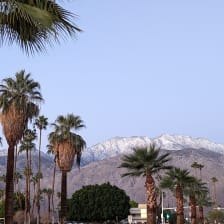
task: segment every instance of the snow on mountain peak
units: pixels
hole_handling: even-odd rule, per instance
[[[204,138],[193,138],[189,136],[173,135],[164,134],[156,138],[142,137],[135,137],[137,136],[129,137],[116,137],[108,140],[102,143],[98,144],[86,149],[83,153],[82,159],[84,164],[86,164],[92,161],[96,161],[115,156],[120,154],[130,153],[134,147],[148,147],[151,143],[155,143],[159,147],[163,149],[170,150],[181,150],[187,148],[192,148],[197,149],[204,148],[212,151],[217,152],[224,154],[224,145],[214,143]]]

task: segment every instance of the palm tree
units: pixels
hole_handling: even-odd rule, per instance
[[[133,153],[129,155],[124,155],[122,158],[122,162],[118,168],[125,168],[129,171],[122,174],[122,177],[129,176],[133,177],[134,176],[144,176],[146,179],[145,183],[147,199],[147,223],[152,224],[156,223],[156,191],[155,182],[153,176],[154,174],[158,174],[159,171],[169,169],[172,167],[166,164],[170,160],[169,153],[165,153],[160,156],[160,148],[157,148],[154,143],[148,147],[140,148],[133,148]]]
[[[11,224],[13,216],[13,198],[14,188],[13,184],[14,166],[14,150],[15,146],[19,140],[21,140],[23,134],[29,120],[38,115],[39,111],[38,103],[43,100],[40,91],[39,93],[40,87],[39,83],[30,78],[30,74],[25,74],[25,70],[23,70],[15,74],[15,79],[9,78],[3,79],[3,84],[0,85],[0,110],[1,108],[0,120],[3,127],[3,132],[5,136],[8,146],[7,168],[6,175],[6,192],[5,215],[5,220],[6,224]]]
[[[191,165],[192,168],[195,169],[195,176],[197,176],[197,172],[196,172],[199,167],[198,168],[198,164],[195,160]]]
[[[206,187],[198,191],[195,196],[196,196],[197,206],[198,204],[198,210],[199,224],[204,224],[204,208],[202,207],[210,207],[212,206],[212,202],[210,197],[209,194],[209,190],[207,186]]]
[[[216,177],[212,177],[211,179],[213,183],[213,197],[214,207],[217,207],[218,206],[217,203],[216,188],[216,182],[218,182],[218,179]]]
[[[53,171],[52,186],[52,193],[51,197],[52,209],[53,213],[52,211],[52,220],[54,223],[54,197],[55,181],[56,172],[57,160],[57,155],[54,155],[54,167]],[[47,151],[48,154],[54,154],[54,152],[53,145],[49,144],[50,145],[47,145],[48,150]]]
[[[15,172],[14,174],[15,188],[15,195],[18,199],[18,202],[21,209],[22,207],[22,203],[20,195],[21,193],[19,187],[19,180],[23,178],[23,175],[19,172]]]
[[[197,204],[197,195],[201,194],[202,192],[206,192],[208,191],[207,184],[201,181],[202,180],[194,177],[191,177],[191,181],[185,184],[184,193],[188,196],[189,196],[190,213],[191,215],[191,224],[196,224],[197,212],[196,208]]]
[[[41,151],[42,135],[42,130],[45,130],[47,127],[48,123],[48,119],[42,115],[43,116],[38,116],[40,117],[36,119],[34,124],[39,130],[39,148],[38,153],[39,151],[38,158],[38,169],[39,177],[37,187],[37,210],[38,208],[37,217],[37,223],[39,224],[40,220],[40,189],[40,180],[41,174],[40,176],[41,170]]]
[[[21,141],[20,150],[19,150],[20,152],[25,151],[26,153],[26,164],[25,171],[26,181],[26,185],[25,204],[25,210],[26,208],[25,215],[25,219],[26,223],[30,223],[30,183],[31,183],[30,179],[32,170],[31,163],[31,150],[33,150],[35,149],[35,145],[33,142],[36,138],[36,132],[29,129],[26,129],[24,133],[23,140]]]
[[[202,178],[202,174],[201,171],[204,166],[204,165],[199,163],[195,161],[195,162],[191,164],[191,167],[196,170],[199,169],[200,171],[200,180]],[[197,175],[196,174],[196,176],[197,176]]]
[[[176,204],[177,220],[177,224],[183,224],[184,222],[184,210],[183,206],[184,202],[183,194],[183,190],[187,183],[191,182],[192,181],[192,177],[189,174],[191,173],[187,170],[174,167],[174,168],[168,171],[160,183],[160,187],[162,188],[166,188],[170,190],[175,193],[176,199]]]
[[[69,113],[66,117],[61,115],[57,117],[56,121],[52,124],[55,130],[49,134],[49,141],[52,146],[53,144],[54,152],[57,158],[58,165],[62,173],[61,190],[61,223],[64,223],[66,216],[67,207],[66,203],[67,197],[67,174],[72,168],[74,161],[76,155],[76,162],[79,168],[80,165],[81,153],[84,148],[86,144],[83,138],[72,131],[73,130],[77,131],[81,128],[86,127],[80,117]]]
[[[44,50],[46,45],[52,45],[53,41],[59,42],[59,37],[74,36],[76,33],[82,31],[71,21],[74,19],[74,15],[70,11],[66,10],[59,5],[55,1],[47,0],[36,1],[24,0],[26,1],[18,0],[0,0],[0,36],[1,44],[7,42],[10,44],[17,43],[27,54],[36,52],[40,52]]]
[[[204,167],[204,165],[199,163],[198,166],[200,173],[200,179],[202,179],[202,170]]]
[[[31,183],[33,183],[33,199],[31,211],[31,216],[33,216],[34,211],[34,207],[37,197],[38,191],[36,195],[36,186],[38,182],[40,177],[39,178],[39,173],[36,173],[36,175],[33,175],[30,180]]]
[[[52,189],[48,188],[45,188],[41,191],[45,194],[46,194],[48,201],[48,223],[50,223],[50,216],[51,208],[50,206],[51,202],[50,204],[51,200],[51,196],[53,192]]]

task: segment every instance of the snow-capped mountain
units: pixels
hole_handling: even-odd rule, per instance
[[[212,142],[207,139],[203,138],[193,138],[188,136],[172,135],[168,135],[166,134],[156,138],[142,137],[116,137],[108,140],[104,142],[93,146],[86,149],[83,153],[82,160],[84,165],[93,161],[104,160],[102,159],[113,157],[117,155],[131,152],[133,147],[148,147],[151,143],[155,143],[155,144],[162,149],[171,150],[180,150],[188,148],[198,149],[202,149],[202,148],[216,152],[224,154],[224,144],[217,144]]]

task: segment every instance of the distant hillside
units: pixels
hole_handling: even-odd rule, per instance
[[[68,174],[68,197],[76,190],[85,185],[109,182],[125,190],[132,199],[141,202],[145,202],[144,178],[121,178],[121,174],[126,171],[117,168],[120,164],[122,155],[131,152],[133,147],[147,146],[152,142],[156,142],[157,145],[171,153],[173,159],[171,163],[176,166],[183,168],[189,169],[193,175],[199,176],[198,172],[191,168],[191,164],[196,161],[205,166],[202,170],[202,177],[209,185],[212,197],[212,184],[211,179],[214,175],[219,180],[217,183],[217,190],[218,198],[222,199],[224,192],[223,184],[224,158],[224,146],[220,144],[216,144],[204,139],[194,139],[189,137],[164,135],[156,139],[152,139],[145,137],[115,138],[109,140],[103,143],[94,146],[85,150],[83,154],[83,165],[79,171],[76,167]],[[53,158],[42,152],[42,169],[44,177],[42,181],[42,186],[47,187],[51,187],[52,176],[53,172]],[[0,153],[0,175],[5,174],[6,162],[6,153]],[[20,155],[18,161],[17,166],[20,171],[23,171],[25,164],[25,155]],[[57,170],[56,185],[56,192],[60,190],[61,175],[59,170]],[[37,153],[33,156],[34,166],[34,174],[37,169],[38,156]],[[170,204],[174,203],[171,194],[167,194],[169,195]],[[21,189],[25,185],[21,182]],[[218,202],[223,205],[222,201]]]

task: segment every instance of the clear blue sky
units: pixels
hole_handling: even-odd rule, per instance
[[[74,22],[85,31],[77,35],[77,39],[69,39],[48,49],[47,53],[29,57],[22,53],[17,46],[5,46],[0,48],[1,56],[0,79],[14,75],[16,71],[23,69],[32,74],[33,78],[41,84],[42,92],[45,102],[42,106],[42,114],[48,117],[50,122],[54,121],[59,114],[73,113],[81,116],[88,128],[79,132],[90,146],[116,136],[126,137],[133,136],[140,136],[157,137],[163,133],[203,137],[218,143],[224,143],[224,0],[188,0],[182,1],[176,0],[75,0],[75,1],[58,2],[68,9],[78,15]]]

